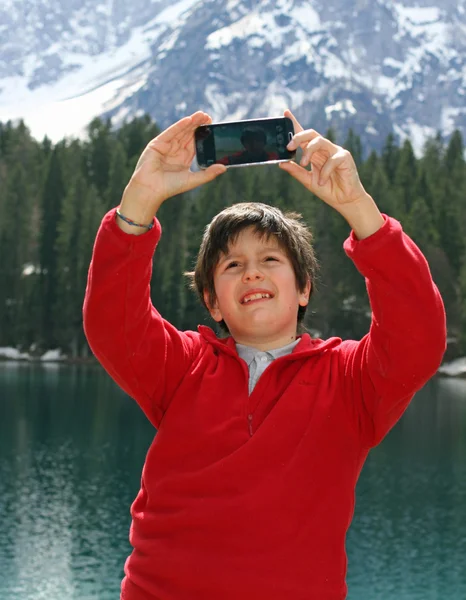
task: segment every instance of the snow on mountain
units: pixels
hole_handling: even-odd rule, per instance
[[[412,139],[419,154],[426,138],[440,130],[446,137],[457,127],[466,135],[466,0],[326,0],[228,0],[222,3],[211,0],[152,1],[134,0],[132,5],[121,0],[28,0],[7,0],[0,9],[0,120],[23,117],[37,138],[46,134],[55,141],[66,135],[82,135],[83,128],[95,115],[111,115],[115,124],[147,111],[163,126],[200,108],[209,111],[216,121],[281,114],[286,107],[292,108],[303,124],[325,132],[332,125],[342,137],[350,126],[360,134],[366,147],[380,148],[389,132]]]
[[[106,15],[110,21],[118,16],[118,2],[109,0],[104,3],[90,5],[88,11],[85,0],[68,21],[75,28],[72,35],[68,29],[57,34],[57,27],[52,27],[52,35],[43,35],[44,26],[39,8],[43,10],[46,20],[49,13],[45,2],[36,1],[35,10],[30,12],[25,43],[19,41],[24,15],[21,10],[22,0],[10,0],[0,13],[0,35],[4,33],[9,25],[15,26],[15,36],[10,35],[6,42],[0,41],[0,121],[23,118],[34,136],[40,139],[46,135],[55,142],[66,136],[79,137],[85,135],[85,129],[93,117],[100,115],[136,92],[144,82],[144,65],[151,59],[151,44],[169,24],[173,24],[197,0],[183,0],[173,4],[167,1],[153,3],[145,22],[127,17],[113,28],[105,28],[107,44],[98,45],[96,37],[100,28],[93,32],[92,25],[95,15]],[[52,56],[56,65],[61,65],[56,70],[48,69]],[[14,53],[15,60],[9,63],[5,58]],[[81,19],[80,14],[87,14],[87,22]],[[61,9],[63,3],[58,2],[55,7]],[[61,14],[59,10],[53,13],[54,17]],[[33,15],[38,21],[29,22]],[[10,24],[6,17],[7,11],[10,15]],[[52,42],[48,45],[44,40],[48,38]],[[40,73],[46,73],[41,80]]]

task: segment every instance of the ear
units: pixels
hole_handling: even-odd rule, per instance
[[[311,288],[311,283],[309,279],[308,279],[305,287],[304,290],[299,292],[299,305],[302,306],[307,306],[309,299]]]
[[[210,305],[208,292],[205,290],[203,294],[204,301],[207,307],[212,318],[217,322],[221,322],[223,319],[220,309],[219,309],[217,300],[215,300],[215,302],[213,306]]]

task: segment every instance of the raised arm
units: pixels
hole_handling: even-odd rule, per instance
[[[339,361],[344,383],[347,406],[350,414],[368,447],[379,443],[404,412],[413,396],[439,369],[446,347],[446,321],[443,303],[439,292],[432,279],[427,261],[417,246],[403,231],[400,222],[387,216],[384,225],[373,235],[361,241],[352,233],[344,245],[345,250],[365,279],[372,311],[370,332],[360,342],[350,341],[341,344]]]
[[[349,152],[327,140],[312,130],[304,131],[288,110],[285,115],[294,119],[297,133],[290,144],[290,149],[301,146],[304,151],[301,166],[288,162],[280,165],[316,195],[340,213],[353,229],[350,237],[345,243],[345,250],[365,278],[372,310],[371,331],[360,341],[345,341],[338,350],[338,362],[349,415],[367,446],[376,445],[400,417],[414,394],[437,371],[446,348],[446,323],[444,307],[439,292],[432,279],[427,262],[419,249],[403,231],[399,222],[380,213],[374,201],[365,191],[359,179],[355,163]],[[302,167],[312,163],[311,173]]]
[[[150,142],[140,157],[133,175],[125,190],[119,211],[123,218],[117,217],[115,208],[104,217],[97,236],[89,272],[84,308],[84,328],[90,347],[100,362],[116,382],[129,394],[136,399],[152,423],[158,427],[172,395],[196,354],[197,334],[180,332],[163,318],[152,305],[150,297],[150,282],[152,270],[152,257],[162,229],[154,216],[163,202],[175,195],[193,188],[213,179],[226,169],[217,165],[199,173],[190,172],[190,168],[194,155],[194,128],[211,120],[205,113],[199,112],[176,123]]]

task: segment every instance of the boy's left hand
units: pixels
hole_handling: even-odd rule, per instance
[[[301,147],[303,151],[303,155],[299,165],[292,161],[279,164],[280,168],[288,172],[315,195],[341,213],[362,201],[367,200],[368,196],[360,180],[354,159],[348,151],[320,135],[314,130],[304,130],[290,111],[286,110],[284,114],[294,122],[295,134],[287,149],[291,150]],[[303,168],[311,163],[312,172]]]

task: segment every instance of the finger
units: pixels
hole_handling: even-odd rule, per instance
[[[323,136],[318,136],[311,140],[307,145],[303,153],[300,163],[303,167],[306,166],[311,162],[313,154],[318,151],[322,151],[326,152],[329,156],[333,156],[339,151],[339,147],[338,147],[328,140],[322,137]]]
[[[293,138],[287,147],[291,150],[295,149],[312,140],[320,136],[318,132],[312,129],[303,130],[294,135]]]
[[[190,116],[183,118],[172,125],[158,135],[156,139],[166,143],[170,143],[176,139],[181,137],[193,130],[204,122],[205,119],[209,117],[207,114],[202,111],[198,111]]]
[[[321,169],[319,179],[318,177],[319,185],[321,186],[325,185],[332,174],[345,160],[346,157],[344,149],[342,151],[329,158]]]
[[[194,135],[195,129],[193,130],[188,130],[181,140],[181,145],[183,148],[187,148],[192,144],[193,149],[195,140]],[[205,112],[205,119],[200,125],[208,125],[212,123],[212,118],[208,115]],[[196,125],[196,129],[199,126],[199,125]]]
[[[279,163],[279,167],[283,170],[287,172],[291,175],[302,184],[306,187],[310,189],[312,185],[312,173],[301,167],[293,161],[289,161],[287,162]]]
[[[293,122],[295,134],[296,133],[303,131],[303,127],[300,124],[296,118],[288,108],[284,112],[284,116],[290,118]]]
[[[186,132],[186,130],[189,130],[191,125],[192,121],[191,117],[185,117],[170,126],[159,134],[155,139],[158,141],[165,143],[169,143],[173,141],[173,140]]]
[[[164,153],[174,153],[189,148],[189,151],[194,152],[194,132],[199,125],[211,123],[212,119],[208,114],[200,111],[188,117],[186,117],[160,134],[148,144],[155,147]],[[185,120],[183,127],[179,125]],[[175,131],[175,125],[180,127]],[[170,136],[165,135],[170,131]],[[192,143],[192,149],[190,146]]]
[[[320,180],[320,170],[313,167],[312,171],[309,171],[301,167],[291,160],[290,162],[280,163],[279,166],[281,169],[286,171],[291,175],[312,193],[320,198],[321,190],[317,182]]]
[[[196,155],[195,134],[195,130],[193,131],[189,131],[183,138],[180,145],[184,151],[188,152],[188,162],[191,164],[194,159]],[[206,114],[206,119],[204,124],[208,125],[212,122],[212,118]]]
[[[212,122],[212,119],[209,114],[202,111],[199,111],[191,116],[192,120],[192,129],[196,129],[198,126],[210,123]]]
[[[191,172],[188,182],[188,187],[183,191],[187,191],[213,180],[222,174],[226,172],[226,167],[224,165],[216,164],[211,166],[206,169],[195,172]]]

